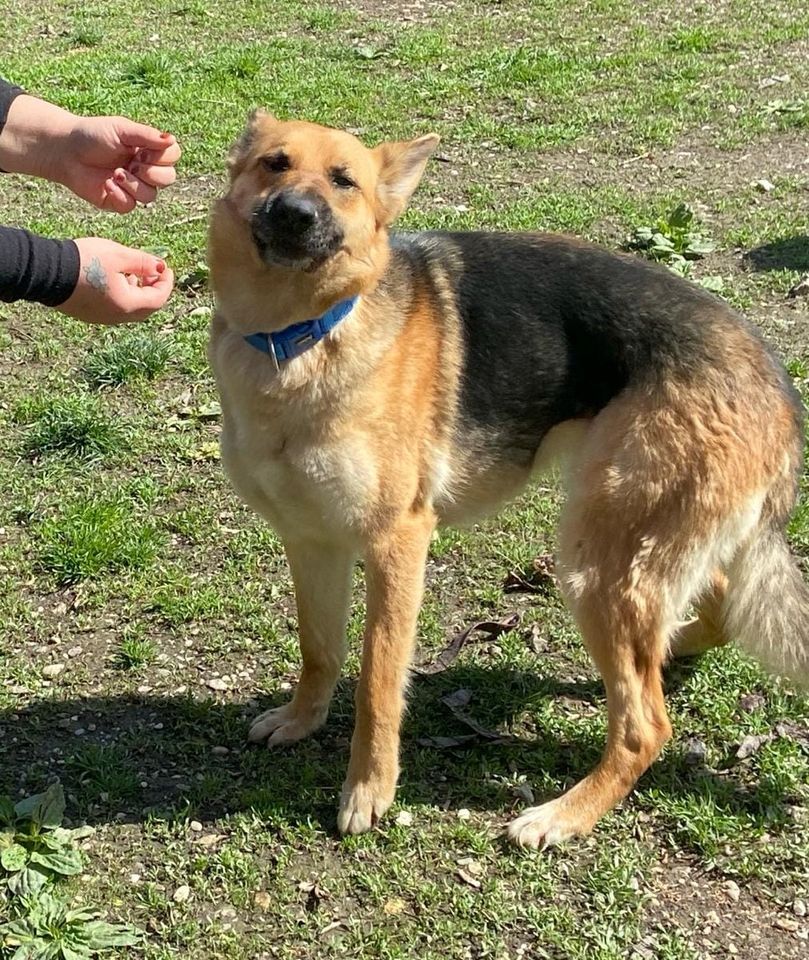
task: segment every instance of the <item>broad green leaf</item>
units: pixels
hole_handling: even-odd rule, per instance
[[[33,897],[37,895],[48,882],[48,877],[44,872],[37,868],[29,865],[27,868],[17,873],[9,879],[8,888],[13,894],[20,897]]]
[[[51,828],[59,826],[63,817],[65,809],[64,792],[61,783],[54,783],[43,793],[26,798],[13,807],[18,817],[30,820],[37,825]]]
[[[73,923],[76,921],[80,921],[84,922],[93,920],[99,916],[99,912],[88,907],[78,907],[67,911],[66,916],[66,921]]]
[[[37,940],[20,945],[11,958],[11,960],[42,960],[44,955],[43,951],[46,945],[45,941],[37,939]]]
[[[63,848],[56,851],[35,851],[30,855],[31,862],[39,864],[61,875],[74,875],[80,873],[83,868],[83,862],[80,852],[76,850]]]
[[[698,283],[705,289],[715,293],[719,293],[723,291],[725,287],[725,283],[724,278],[720,275],[713,276],[707,276],[698,280]]]
[[[44,933],[54,926],[63,926],[66,918],[66,905],[48,892],[43,892],[38,898],[28,915],[28,922],[39,932]]]
[[[93,921],[85,924],[84,931],[88,935],[88,942],[92,950],[100,950],[117,946],[131,946],[136,944],[139,939],[137,933],[133,928],[122,925],[113,925],[103,921]]]
[[[86,824],[75,828],[69,829],[58,827],[48,834],[48,837],[53,839],[60,843],[65,844],[94,835],[96,831],[94,827]]]
[[[3,795],[0,798],[0,824],[6,824],[10,825],[14,823],[15,817],[14,805],[10,797]]]
[[[19,844],[15,843],[4,848],[0,854],[0,864],[6,870],[13,873],[22,870],[28,862],[29,854],[27,850]]]
[[[91,950],[85,946],[76,944],[70,945],[60,942],[60,955],[63,960],[87,960],[91,955]]]
[[[61,784],[57,782],[51,785],[45,793],[38,814],[38,821],[40,825],[52,829],[60,826],[63,818],[66,806],[64,790]]]
[[[670,226],[675,229],[685,229],[691,222],[694,216],[693,212],[686,204],[682,203],[667,214],[667,219]]]
[[[37,808],[44,798],[46,794],[42,793],[25,798],[17,803],[14,807],[14,811],[17,817],[31,819],[32,812]]]
[[[18,945],[29,941],[35,939],[35,931],[28,922],[27,918],[19,920],[16,920],[3,925],[0,929],[4,934],[11,945]]]
[[[703,256],[712,252],[716,249],[716,244],[711,241],[698,236],[689,239],[685,252],[688,255],[699,257]]]

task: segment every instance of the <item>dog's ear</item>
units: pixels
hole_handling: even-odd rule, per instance
[[[274,122],[275,118],[272,114],[262,108],[255,108],[249,113],[246,126],[239,137],[230,148],[227,158],[227,167],[232,181],[241,171],[252,147],[259,126]]]
[[[422,177],[427,161],[439,144],[439,137],[435,134],[428,134],[412,141],[382,143],[373,150],[379,162],[379,175],[377,189],[377,197],[384,223],[389,224],[401,214]]]

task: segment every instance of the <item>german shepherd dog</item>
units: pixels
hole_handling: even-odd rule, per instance
[[[222,463],[241,497],[271,523],[284,542],[296,591],[303,667],[291,702],[257,716],[248,735],[273,747],[306,737],[324,723],[343,660],[353,564],[362,556],[367,588],[367,614],[350,762],[339,805],[338,828],[351,834],[369,830],[392,804],[398,776],[400,726],[430,538],[438,524],[455,524],[496,508],[556,459],[566,464],[567,498],[560,524],[557,565],[566,600],[605,683],[609,720],[605,751],[597,767],[563,796],[526,811],[507,828],[513,842],[539,848],[586,832],[631,790],[670,736],[660,672],[670,654],[693,654],[734,639],[776,671],[801,679],[809,674],[809,592],[789,551],[783,530],[796,501],[802,458],[802,408],[788,376],[757,334],[723,302],[658,266],[559,235],[536,233],[437,232],[392,236],[387,228],[402,212],[437,144],[434,134],[368,149],[348,133],[304,122],[285,122],[257,110],[229,155],[230,187],[210,216],[209,261],[216,302],[209,351],[223,405]],[[685,625],[679,620],[691,603],[698,616]]]

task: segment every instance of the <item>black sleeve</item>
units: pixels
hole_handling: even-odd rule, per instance
[[[71,240],[55,240],[34,235],[26,230],[0,226],[0,300],[7,302],[18,300],[36,301],[49,306],[58,306],[68,299],[75,289],[79,276],[80,257],[76,243]]]
[[[10,84],[0,77],[0,135],[7,120],[8,113],[12,103],[18,96],[25,92],[21,87]]]
[[[71,240],[59,241],[33,235],[29,231],[0,226],[0,300],[7,302],[18,300],[36,301],[49,306],[58,306],[68,299],[74,290],[79,276],[79,253],[75,243]],[[23,92],[22,88],[8,83],[0,77],[0,135],[5,124],[11,104]]]

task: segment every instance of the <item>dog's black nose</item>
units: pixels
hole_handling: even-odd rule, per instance
[[[306,232],[316,224],[319,215],[318,206],[313,200],[304,195],[291,191],[283,191],[274,198],[268,211],[274,227],[282,234],[300,235]]]

